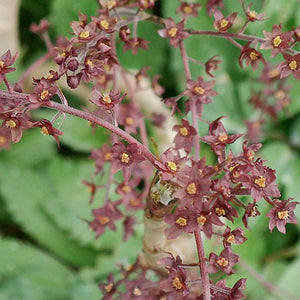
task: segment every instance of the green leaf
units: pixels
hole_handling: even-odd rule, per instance
[[[28,169],[21,168],[12,164],[1,163],[0,168],[0,172],[1,190],[7,209],[12,215],[15,221],[22,226],[24,230],[41,244],[68,262],[75,265],[92,265],[98,253],[90,248],[82,247],[68,237],[67,233],[57,226],[53,220],[42,208],[42,203],[47,202],[51,202],[55,195],[42,172],[35,171]]]
[[[41,300],[70,299],[69,294],[74,281],[74,276],[70,270],[52,257],[44,253],[40,250],[28,244],[21,243],[10,239],[0,239],[0,300],[6,299],[15,300],[21,299],[24,300],[32,300],[37,299]]]

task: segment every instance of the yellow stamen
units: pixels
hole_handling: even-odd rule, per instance
[[[207,220],[207,218],[205,216],[201,215],[197,217],[197,223],[203,226],[206,222]]]
[[[175,37],[178,31],[179,30],[175,27],[172,27],[172,28],[168,30],[168,35],[171,37]]]
[[[105,20],[101,20],[100,22],[100,26],[106,30],[109,28],[109,23]]]
[[[227,259],[223,257],[222,256],[219,260],[218,258],[217,264],[222,267],[224,267],[228,266],[229,263]]]
[[[134,119],[130,117],[128,117],[125,119],[125,123],[130,126],[134,124]]]
[[[172,281],[172,283],[173,287],[177,290],[181,290],[183,287],[183,285],[180,279],[178,278],[180,277],[175,277]]]
[[[108,9],[109,10],[110,10],[116,7],[116,1],[113,0],[109,1],[106,5],[106,6]]]
[[[273,45],[276,47],[280,47],[278,46],[282,43],[281,36],[280,35],[276,36],[273,40]]]
[[[189,14],[192,12],[192,7],[188,5],[184,5],[183,8],[184,13]]]
[[[197,188],[195,183],[193,182],[189,184],[186,189],[187,193],[191,195],[195,195],[197,192]]]
[[[102,98],[104,102],[110,104],[112,101],[110,96],[108,95],[104,95]]]
[[[277,214],[278,218],[282,220],[282,219],[285,220],[289,217],[289,211],[285,210],[283,211],[279,211]]]
[[[226,238],[226,242],[230,244],[232,244],[235,240],[235,236],[232,234],[230,235]]]
[[[182,136],[186,136],[190,133],[189,132],[188,128],[184,127],[180,127],[179,132]]]
[[[174,172],[178,171],[177,170],[177,166],[176,163],[172,162],[174,161],[169,161],[167,164],[167,165],[169,169],[170,170]]]
[[[266,179],[265,177],[260,175],[260,176],[257,177],[254,181],[255,184],[262,188],[265,188],[266,186]]]
[[[292,70],[296,70],[298,67],[296,60],[294,60],[289,63],[289,68]]]
[[[128,164],[130,160],[130,158],[128,154],[124,152],[121,154],[121,162],[124,163]]]
[[[259,56],[259,54],[257,52],[253,51],[252,51],[249,56],[250,56],[251,60],[257,60]]]
[[[222,29],[226,27],[227,26],[229,22],[225,19],[222,19],[220,23],[220,28],[222,28]]]
[[[46,126],[43,126],[41,129],[41,133],[44,135],[49,135],[49,132]]]
[[[10,120],[6,121],[6,127],[10,128],[13,129],[11,128],[16,128],[17,127],[17,123],[13,120]]]
[[[257,15],[256,11],[252,10],[248,13],[249,18],[254,19],[255,19]]]
[[[225,210],[222,208],[217,207],[216,209],[215,207],[215,210],[216,214],[220,217],[221,216],[225,216],[226,214]]]
[[[228,135],[226,133],[222,133],[218,136],[218,140],[221,142],[226,142],[228,138]]]
[[[139,201],[137,198],[133,198],[129,200],[129,203],[133,206],[138,206],[140,202]]]
[[[3,60],[0,60],[0,68],[2,69],[4,67],[4,63]]]
[[[107,152],[104,156],[104,160],[108,160],[106,161],[111,160],[112,154],[111,152]]]
[[[114,283],[110,283],[103,288],[105,289],[107,293],[111,292],[111,290],[112,290],[114,285],[112,284]]]
[[[203,95],[205,91],[205,89],[200,86],[196,86],[194,89],[194,91],[198,94]]]
[[[142,294],[141,290],[139,288],[135,287],[133,290],[133,294],[136,296],[141,296]]]
[[[101,216],[99,217],[98,218],[98,219],[102,226],[103,225],[104,225],[110,222],[110,218],[106,216]]]
[[[42,91],[40,96],[41,100],[45,100],[49,95],[49,91],[48,90],[44,90]]]
[[[176,219],[175,223],[178,225],[183,227],[187,225],[187,219],[183,217],[180,217]]]
[[[85,39],[89,37],[90,36],[90,32],[88,31],[83,31],[79,34],[79,38]]]
[[[129,185],[125,185],[122,187],[122,191],[125,191],[123,192],[128,193],[132,191],[131,187]]]
[[[4,136],[0,136],[0,145],[4,145],[7,141],[7,140]]]
[[[279,90],[274,93],[274,97],[277,99],[281,99],[285,98],[285,92],[283,90]]]

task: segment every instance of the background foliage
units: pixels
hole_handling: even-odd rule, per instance
[[[117,272],[116,263],[130,264],[141,250],[142,224],[138,225],[136,233],[127,243],[123,243],[121,233],[107,232],[97,241],[84,220],[91,219],[91,207],[98,207],[104,197],[98,192],[94,205],[88,206],[89,194],[86,187],[80,182],[93,172],[93,163],[88,158],[90,150],[101,146],[107,140],[107,132],[99,129],[94,135],[87,123],[74,117],[68,117],[60,129],[65,132],[61,140],[62,146],[59,150],[52,138],[42,136],[38,130],[28,131],[20,143],[11,146],[11,150],[0,152],[0,300],[25,300],[100,299],[101,295],[96,284],[105,278],[109,272]],[[205,61],[214,55],[220,55],[223,62],[220,70],[216,72],[216,90],[219,94],[205,110],[204,117],[211,121],[222,115],[228,116],[225,122],[231,132],[245,132],[244,119],[252,116],[253,112],[247,102],[252,88],[260,88],[260,82],[252,80],[254,73],[250,68],[240,69],[238,65],[239,52],[227,40],[205,37],[193,37],[187,41],[187,51],[194,58]],[[264,216],[268,208],[260,207],[262,215],[251,223],[252,231],[247,233],[248,242],[237,249],[244,261],[267,280],[294,295],[300,295],[300,258],[299,226],[287,226],[287,235],[281,235],[276,230],[270,235],[268,228],[268,220]],[[289,117],[283,114],[277,124],[269,123],[263,149],[260,153],[277,172],[283,198],[292,197],[299,201],[300,163],[300,85],[289,79],[292,89],[290,93],[293,101],[290,107],[291,113]],[[22,46],[18,72],[15,77],[44,52],[45,48],[39,38],[29,32],[30,24],[46,17],[51,21],[51,38],[61,35],[70,36],[69,22],[76,19],[78,11],[91,15],[97,15],[97,0],[76,1],[70,0],[23,0],[20,9],[20,38]],[[139,68],[151,60],[152,74],[162,73],[161,83],[166,87],[166,96],[176,95],[184,82],[181,62],[178,49],[171,49],[165,39],[160,38],[156,32],[158,26],[151,24],[139,24],[138,35],[150,41],[150,51],[140,50],[137,56],[119,51],[121,61],[126,67]],[[246,33],[262,35],[262,30],[270,31],[273,24],[283,23],[283,29],[287,30],[298,25],[300,4],[295,1],[288,7],[285,0],[267,0],[264,11],[270,19],[250,26]],[[242,266],[232,278],[231,284],[241,277],[249,277],[247,285],[248,299],[273,299],[256,279]],[[174,0],[159,1],[157,12],[164,16],[178,18],[175,12],[179,2]],[[202,9],[198,18],[190,21],[189,27],[212,30],[212,18],[208,18]],[[238,0],[225,0],[225,6],[229,9],[224,14],[234,11],[242,13],[241,5]],[[81,100],[69,95],[69,102],[80,107]],[[260,11],[262,1],[254,1],[253,9]],[[201,75],[201,68],[192,68],[194,77]],[[48,117],[49,111],[42,111],[34,117]],[[203,133],[208,129],[204,126],[200,128]],[[198,0],[204,6],[206,1]],[[300,217],[299,206],[296,215]]]

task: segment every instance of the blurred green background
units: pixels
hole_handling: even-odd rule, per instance
[[[1,151],[0,157],[0,300],[58,300],[101,299],[101,294],[96,284],[105,279],[109,272],[117,272],[116,263],[130,264],[141,251],[142,223],[137,224],[136,233],[127,243],[122,243],[122,232],[106,232],[100,239],[95,240],[84,219],[91,219],[91,208],[100,206],[104,193],[98,192],[94,205],[88,206],[89,196],[87,188],[80,181],[89,179],[93,170],[93,162],[88,159],[90,151],[101,146],[107,139],[107,133],[99,128],[94,136],[87,122],[68,116],[61,128],[64,132],[59,150],[52,138],[42,136],[38,130],[31,130],[25,133],[20,143],[13,145],[9,151]],[[247,277],[247,299],[290,299],[289,295],[300,295],[300,258],[299,225],[287,227],[287,235],[279,234],[276,229],[270,234],[266,214],[269,208],[263,204],[258,205],[262,215],[249,223],[252,230],[246,233],[248,242],[235,248],[245,262],[228,281],[230,287],[239,277]],[[188,55],[205,62],[214,55],[219,55],[222,61],[221,70],[215,72],[217,97],[204,109],[204,119],[213,120],[220,116],[229,116],[225,120],[226,127],[232,133],[245,133],[244,118],[255,118],[255,114],[247,102],[252,88],[259,90],[262,85],[257,79],[260,71],[255,72],[250,68],[240,69],[238,63],[239,51],[226,40],[199,36],[186,41]],[[290,93],[292,100],[289,117],[283,112],[276,123],[271,121],[266,125],[263,149],[259,154],[268,161],[268,165],[277,170],[278,183],[284,199],[292,197],[299,201],[300,163],[300,85],[291,77],[287,83],[292,86]],[[27,67],[44,53],[45,48],[39,37],[29,32],[30,24],[46,17],[51,23],[50,34],[54,41],[60,34],[70,36],[69,21],[76,20],[78,11],[91,15],[97,15],[98,4],[96,0],[21,0],[19,11],[20,58],[17,63],[18,71],[10,76],[11,80],[16,80]],[[161,82],[166,88],[165,97],[177,95],[184,87],[184,76],[178,49],[170,48],[167,40],[160,38],[156,32],[158,25],[141,23],[138,27],[138,35],[150,41],[150,51],[140,50],[137,56],[119,51],[120,60],[125,67],[140,68],[151,60],[151,74],[162,74]],[[245,33],[263,36],[262,30],[271,31],[272,25],[283,23],[283,30],[290,30],[300,19],[300,4],[296,1],[276,0],[266,0],[263,11],[269,17],[267,21],[249,25]],[[179,20],[175,12],[180,1],[164,0],[157,3],[156,13]],[[269,294],[251,273],[250,266],[265,279],[286,292],[275,298]],[[188,27],[201,30],[212,29],[212,18],[207,17],[203,6],[197,19],[190,19]],[[242,21],[243,15],[240,0],[225,0],[225,15],[237,10]],[[68,99],[71,105],[78,107],[87,101],[68,93]],[[54,114],[42,109],[33,116],[49,118]],[[193,77],[204,75],[202,67],[192,67]],[[254,1],[253,8],[259,12],[262,7],[262,1]],[[203,155],[208,155],[208,161],[213,159],[207,148],[203,147]],[[200,125],[200,131],[205,134],[208,126]],[[273,59],[274,64],[281,59],[280,55]],[[213,245],[208,242],[206,246],[208,251]],[[295,213],[300,218],[300,207]],[[204,7],[206,1],[199,1]],[[240,143],[233,150],[240,149]]]

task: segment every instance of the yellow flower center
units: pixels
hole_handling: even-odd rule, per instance
[[[227,259],[223,257],[222,257],[217,260],[217,264],[222,267],[224,267],[228,266],[229,263]]]
[[[275,68],[271,70],[270,70],[268,74],[269,79],[270,78],[274,78],[278,76],[279,75],[279,71]]]
[[[246,155],[249,160],[252,161],[253,160],[255,155],[254,151],[249,150]]]
[[[50,80],[51,79],[55,76],[54,75],[50,73],[48,73],[45,77],[45,78]]]
[[[106,216],[101,216],[99,217],[98,218],[98,219],[102,226],[103,225],[104,225],[110,222],[110,218]]]
[[[203,95],[205,91],[205,89],[204,89],[200,86],[196,86],[194,89],[194,91],[198,94]]]
[[[112,154],[111,152],[107,152],[104,156],[104,160],[109,161],[107,160],[111,160]]]
[[[49,135],[49,132],[46,126],[43,126],[41,129],[41,133],[44,135]]]
[[[221,142],[226,142],[228,138],[228,135],[226,133],[222,133],[218,136],[218,140]]]
[[[289,217],[289,211],[285,210],[283,211],[279,211],[277,214],[278,217],[281,221],[282,219],[285,220]]]
[[[48,90],[44,90],[42,91],[40,96],[41,100],[45,100],[49,95],[49,91]]]
[[[283,90],[279,90],[274,93],[274,97],[277,99],[281,99],[285,98],[285,94]]]
[[[125,185],[122,187],[122,191],[125,191],[123,192],[128,193],[132,191],[131,187],[129,185]]]
[[[257,52],[253,51],[252,51],[249,56],[250,56],[251,60],[257,60],[259,55]]]
[[[168,169],[174,172],[178,171],[177,170],[177,166],[176,163],[172,162],[174,161],[170,161],[167,163],[167,167],[170,168]]]
[[[112,8],[116,7],[116,1],[112,0],[110,1],[106,4],[106,6],[108,9],[109,10],[114,9]]]
[[[280,35],[276,36],[273,40],[273,45],[276,47],[280,47],[278,46],[282,43],[281,36]]]
[[[134,119],[130,117],[127,117],[125,120],[126,124],[129,125],[129,126],[134,124]]]
[[[11,129],[17,127],[17,123],[13,120],[10,120],[6,121],[6,127],[11,128]]]
[[[254,206],[251,210],[250,214],[251,216],[252,217],[256,217],[258,215],[258,211],[256,207]]]
[[[218,216],[225,216],[226,215],[226,211],[222,208],[217,207],[216,209],[215,207],[215,211]]]
[[[2,69],[4,67],[4,63],[1,59],[0,61],[0,68]]]
[[[177,290],[181,290],[183,287],[183,285],[180,279],[178,278],[180,277],[175,277],[172,281],[172,283],[173,287]]]
[[[121,154],[121,162],[124,163],[128,164],[130,160],[130,158],[128,154],[124,152]]]
[[[131,198],[129,201],[129,203],[133,206],[138,206],[140,202],[139,201],[137,198]]]
[[[168,30],[168,35],[171,37],[175,37],[178,31],[179,30],[175,27],[172,27],[172,28]]]
[[[189,133],[189,132],[188,128],[184,127],[182,127],[179,129],[179,133],[183,136],[187,136]]]
[[[227,243],[232,244],[235,240],[235,236],[232,234],[230,234],[226,239]]]
[[[197,192],[197,188],[195,183],[193,182],[189,184],[186,189],[187,193],[191,195],[195,195]]]
[[[187,225],[187,219],[183,217],[180,217],[176,219],[175,223],[178,225],[183,227]]]
[[[197,223],[203,226],[206,222],[207,220],[207,218],[205,216],[201,215],[197,217]]]
[[[248,13],[248,16],[253,19],[255,19],[257,15],[256,11],[252,10]]]
[[[101,20],[100,22],[100,26],[106,30],[109,28],[109,23],[105,20]]]
[[[7,141],[7,140],[4,136],[0,136],[0,145],[4,145]]]
[[[112,101],[110,96],[108,95],[104,95],[103,97],[103,101],[106,103],[110,104]]]
[[[254,181],[255,184],[262,188],[265,188],[266,186],[266,179],[265,177],[260,175],[260,176],[257,177]]]
[[[87,59],[85,63],[87,65],[91,67],[92,69],[94,67],[94,63],[89,59]]]
[[[296,70],[298,67],[296,60],[294,60],[289,63],[289,68],[292,70]]]
[[[220,23],[220,27],[223,28],[225,28],[229,23],[226,19],[222,19]]]
[[[85,39],[89,37],[90,36],[90,32],[88,31],[83,31],[79,34],[79,38]]]
[[[109,283],[109,284],[104,287],[104,288],[108,294],[111,290],[112,290],[114,285],[112,284],[114,283]]]
[[[133,294],[136,296],[141,296],[142,294],[141,290],[139,288],[135,287],[133,290]]]
[[[192,12],[192,7],[188,5],[184,5],[183,8],[184,13],[189,14]]]

